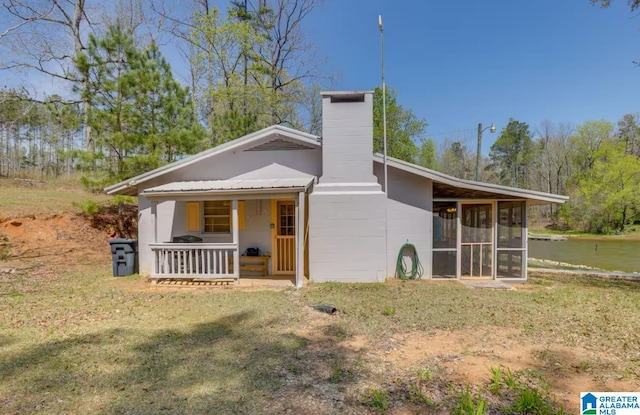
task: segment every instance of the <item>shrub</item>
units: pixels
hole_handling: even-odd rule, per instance
[[[467,386],[458,399],[456,406],[454,406],[453,411],[454,415],[482,415],[486,413],[487,407],[487,403],[482,397],[479,392],[477,399],[475,399]]]
[[[80,210],[84,213],[89,215],[93,215],[99,212],[100,206],[95,201],[89,200],[88,201],[80,203],[77,205]]]
[[[371,388],[366,391],[362,397],[362,400],[364,404],[379,412],[384,413],[388,410],[391,404],[389,396],[387,392],[382,390]]]

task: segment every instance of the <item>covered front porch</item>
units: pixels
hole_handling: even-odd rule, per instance
[[[147,252],[150,256],[149,280],[167,285],[173,280],[173,285],[183,285],[187,282],[208,285],[219,285],[231,283],[242,286],[287,285],[301,287],[305,280],[305,256],[306,248],[305,227],[307,220],[306,196],[314,178],[297,178],[293,179],[244,180],[238,179],[195,182],[176,182],[144,190],[141,195],[149,199],[155,228],[153,242],[149,243]]]

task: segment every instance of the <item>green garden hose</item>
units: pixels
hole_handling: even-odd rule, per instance
[[[407,242],[400,249],[397,259],[396,269],[396,273],[399,278],[403,280],[414,279],[420,279],[423,273],[423,269],[420,263],[418,256],[417,251],[414,245]],[[405,263],[405,251],[409,251],[407,256],[411,258],[412,265],[410,270],[408,273],[407,267]]]

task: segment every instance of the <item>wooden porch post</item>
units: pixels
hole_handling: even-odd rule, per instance
[[[521,232],[523,240],[523,244],[524,250],[521,257],[522,263],[521,267],[522,273],[522,277],[526,280],[528,280],[528,214],[529,200],[524,201],[524,205],[522,213],[522,228]]]
[[[154,235],[153,243],[158,243],[158,235],[157,216],[158,202],[153,200],[151,208],[153,217]]]
[[[303,280],[304,272],[304,229],[305,220],[304,216],[305,208],[305,191],[298,193],[298,199],[295,205],[295,217],[296,229],[295,233],[296,239],[295,241],[296,245],[296,287],[301,289]]]
[[[498,201],[493,199],[492,204],[492,213],[493,217],[492,226],[491,239],[492,237],[492,279],[495,280],[497,279],[498,252],[498,220],[499,222],[498,213]]]
[[[462,204],[459,200],[456,203],[456,240],[457,238],[456,247],[457,254],[456,271],[456,279],[461,279],[461,269],[462,251],[462,247],[461,243],[462,239]]]
[[[240,268],[239,259],[239,228],[238,217],[239,219],[238,210],[238,200],[233,198],[232,203],[232,241],[236,248],[233,254],[233,268],[234,272],[235,284],[238,285],[239,283],[239,266]]]
[[[154,200],[151,204],[152,217],[153,223],[154,237],[153,242],[158,244],[158,227],[157,222],[158,222],[157,218],[158,202]],[[152,251],[153,257],[153,262],[152,275],[155,276],[159,274],[160,270],[160,266],[158,258],[157,253]],[[153,280],[154,283],[157,283],[157,280]]]

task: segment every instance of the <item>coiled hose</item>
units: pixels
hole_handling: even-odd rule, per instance
[[[396,273],[399,278],[403,280],[415,279],[416,280],[420,279],[423,273],[423,268],[420,263],[416,249],[414,245],[407,242],[401,247],[397,258],[396,269]],[[408,257],[410,257],[412,264],[410,272],[407,269],[407,265],[405,262],[405,251],[408,251]]]

